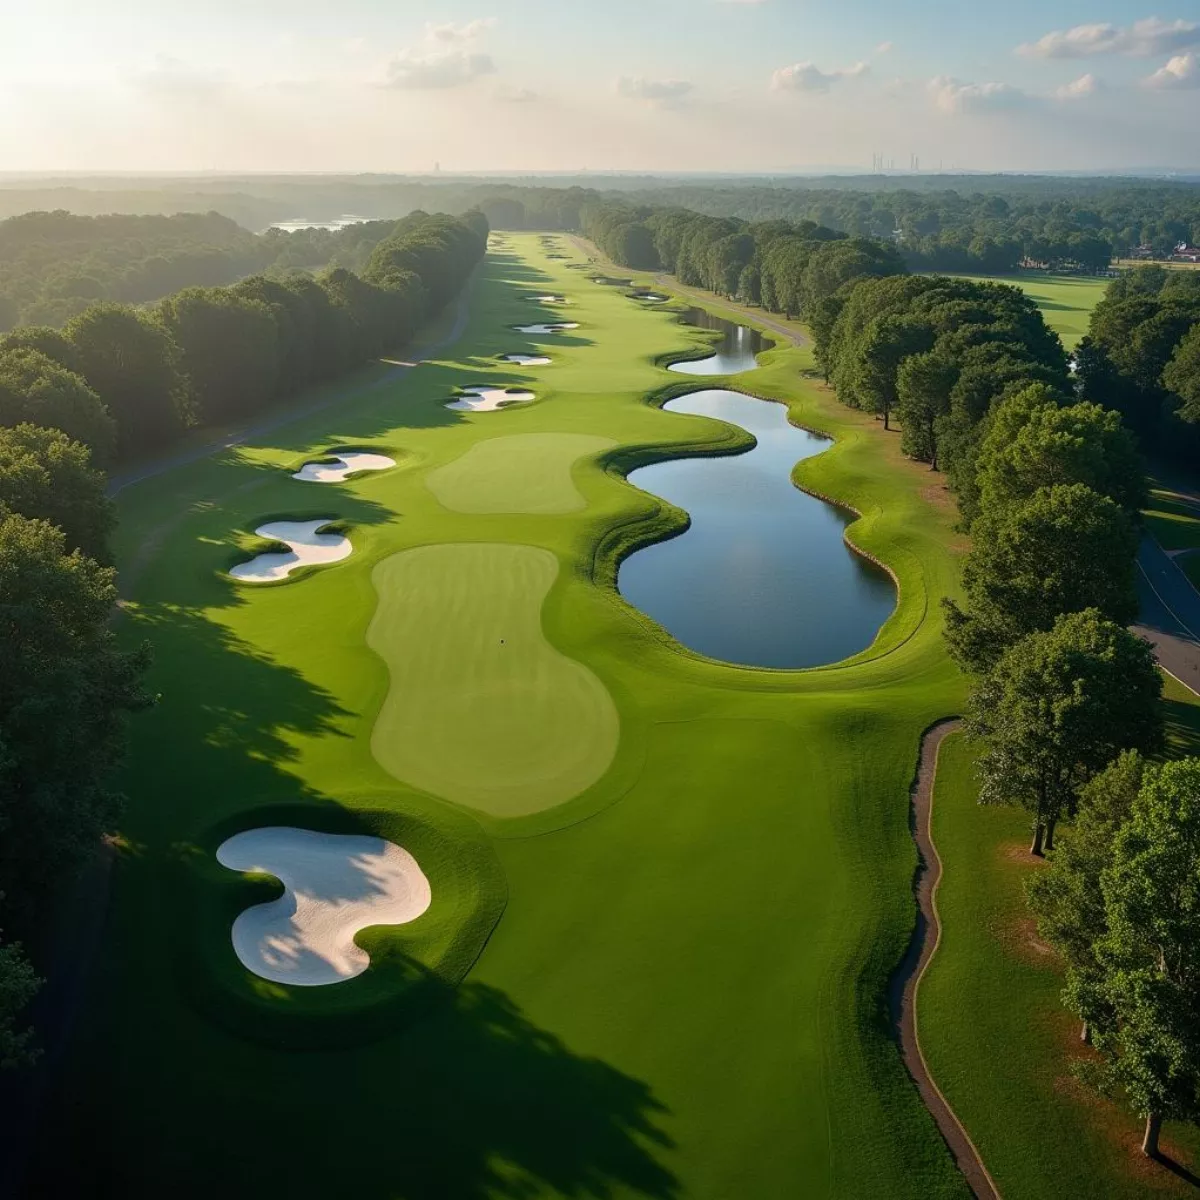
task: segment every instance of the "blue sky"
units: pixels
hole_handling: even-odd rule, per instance
[[[1119,0],[1012,0],[989,6],[943,0],[607,0],[600,4],[575,0],[340,0],[335,4],[295,0],[121,0],[40,0],[9,13],[0,53],[0,163],[10,170],[426,171],[439,161],[444,170],[790,170],[825,166],[868,167],[875,151],[904,168],[915,153],[924,167],[1018,170],[1172,166],[1200,169],[1200,0],[1158,10]]]

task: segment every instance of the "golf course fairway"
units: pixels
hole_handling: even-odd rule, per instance
[[[122,640],[153,642],[155,707],[134,721],[123,787],[130,798],[115,850],[103,934],[82,966],[77,1015],[33,1166],[48,1194],[135,1197],[289,1196],[290,1200],[484,1198],[965,1197],[967,1190],[902,1064],[886,1017],[886,986],[915,925],[908,795],[922,730],[962,707],[964,683],[942,649],[940,597],[957,594],[961,542],[941,479],[900,456],[898,439],[815,383],[810,350],[777,343],[731,385],[789,406],[790,420],[834,439],[830,448],[792,468],[795,483],[859,512],[845,536],[893,573],[899,599],[871,646],[849,660],[808,671],[741,668],[690,653],[616,592],[617,566],[632,551],[685,529],[688,515],[626,481],[629,471],[671,457],[747,450],[744,430],[659,405],[712,380],[684,380],[659,364],[710,347],[711,335],[678,324],[676,303],[645,307],[585,278],[586,256],[563,238],[514,233],[492,251],[460,306],[405,355],[421,364],[403,373],[383,362],[336,384],[336,403],[128,486],[118,497]],[[408,850],[429,880],[431,905],[418,919],[357,934],[371,966],[334,987],[293,987],[250,974],[233,953],[230,928],[240,912],[281,895],[279,882],[229,871],[214,856],[229,837],[264,826],[376,837]],[[270,585],[243,587],[228,577],[255,527],[323,517],[349,533],[353,555]],[[319,489],[290,475],[334,445],[403,463]],[[482,412],[446,408],[448,398],[480,385],[536,392],[536,400]],[[545,348],[554,362],[531,369],[500,357]],[[567,311],[574,327],[520,335],[516,327],[546,328]],[[526,297],[566,296],[564,310]]]

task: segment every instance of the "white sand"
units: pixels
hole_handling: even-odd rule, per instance
[[[324,518],[315,521],[299,522],[271,522],[256,529],[257,536],[288,545],[291,551],[265,553],[231,568],[229,574],[240,581],[254,583],[269,582],[284,578],[300,566],[330,564],[348,557],[353,549],[348,538],[339,533],[323,533],[317,532],[336,518]]]
[[[546,323],[515,327],[516,331],[529,334],[550,334],[579,328],[579,323],[566,322],[546,324]]]
[[[345,981],[363,973],[371,963],[368,954],[353,942],[356,932],[372,926],[405,924],[422,915],[431,905],[430,883],[411,854],[394,843],[370,836],[329,834],[288,827],[267,827],[242,832],[226,840],[216,852],[219,863],[238,872],[264,872],[278,878],[286,889],[281,898],[243,910],[232,925],[232,943],[238,959],[251,972],[270,981],[300,986],[321,986]]]
[[[520,354],[511,354],[502,356],[502,361],[527,367],[548,365],[552,361],[549,357],[543,356]]]
[[[503,388],[472,387],[462,389],[463,394],[457,399],[444,405],[450,409],[460,411],[483,412],[494,411],[504,406],[517,403],[525,403],[535,399],[535,394],[529,391],[509,390]]]
[[[554,294],[531,294],[526,296],[526,299],[531,301],[550,304],[564,304],[568,303],[565,296]]]
[[[353,451],[346,451],[339,453],[331,453],[328,457],[337,459],[337,463],[326,463],[312,462],[305,464],[300,471],[291,475],[293,479],[310,482],[329,483],[342,482],[353,473],[384,470],[396,466],[395,460],[387,456],[365,452]]]
[[[666,301],[668,297],[664,295],[653,293],[635,293],[634,298],[641,301],[647,302],[658,303]]]

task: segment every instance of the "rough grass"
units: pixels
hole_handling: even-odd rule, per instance
[[[1122,1200],[1157,1195],[1191,1194],[1191,1188],[1171,1173],[1144,1160],[1138,1151],[1142,1124],[1126,1110],[1087,1091],[1070,1073],[1069,1060],[1082,1054],[1078,1025],[1061,1004],[1062,974],[1055,954],[1040,940],[1024,899],[1023,881],[1044,866],[1027,854],[1030,830],[1027,815],[1017,808],[979,806],[974,749],[962,734],[945,741],[939,756],[934,799],[933,832],[945,870],[937,901],[943,925],[942,941],[920,990],[921,1043],[933,1075],[971,1135],[1006,1200],[1042,1200],[1046,1197],[1091,1196]],[[1200,734],[1200,707],[1195,696],[1168,676],[1164,683],[1171,754],[1194,753]],[[1200,1144],[1195,1128],[1171,1125],[1163,1137],[1169,1151],[1193,1163]]]
[[[1152,491],[1150,502],[1143,514],[1149,531],[1165,550],[1200,549],[1200,511],[1195,506],[1174,498],[1169,489],[1157,488]]]
[[[908,790],[922,729],[962,705],[962,680],[943,654],[938,600],[958,587],[951,510],[937,476],[901,458],[897,439],[808,380],[808,352],[779,345],[735,385],[790,402],[792,420],[836,437],[836,446],[797,469],[798,482],[861,511],[848,536],[896,573],[900,603],[874,645],[851,662],[808,672],[766,672],[715,664],[688,653],[622,600],[611,584],[621,555],[678,527],[684,516],[625,483],[619,472],[642,461],[745,445],[745,435],[715,421],[660,412],[645,400],[679,384],[656,360],[705,343],[660,307],[647,309],[581,277],[582,255],[551,261],[535,236],[511,235],[483,272],[466,335],[448,355],[387,384],[361,377],[336,405],[253,442],[132,487],[122,494],[118,552],[127,604],[122,637],[155,641],[158,708],[135,722],[109,935],[93,972],[38,1166],[39,1180],[53,1194],[172,1195],[283,1193],[291,1197],[499,1197],[962,1196],[966,1189],[901,1065],[884,1016],[883,989],[914,924]],[[213,828],[305,805],[361,814],[367,795],[374,809],[406,816],[439,807],[489,842],[507,877],[507,909],[477,963],[418,1020],[397,1020],[366,1043],[318,1050],[328,1016],[301,1004],[279,1047],[246,1035],[163,952],[200,921],[215,946],[229,927],[221,905],[189,915],[174,898],[178,845],[208,846]],[[535,548],[559,565],[540,617],[546,644],[599,679],[620,713],[620,741],[610,769],[582,795],[529,817],[473,817],[386,774],[371,750],[393,678],[366,638],[380,605],[372,574],[421,547],[489,543]],[[551,433],[611,439],[619,449],[577,461],[572,478],[588,507],[565,516],[449,513],[425,479],[488,438]],[[237,589],[220,572],[255,519],[311,501],[354,526],[354,555],[284,587]],[[523,296],[536,290],[568,295],[580,330],[526,340],[551,349],[556,364],[536,372],[538,403],[490,414],[453,414],[443,404],[459,383],[529,384],[532,377],[495,356],[523,349],[511,326],[555,317]],[[308,493],[282,469],[333,444],[403,450],[409,466]],[[454,756],[453,707],[438,701],[423,718]],[[289,1049],[306,1020],[314,1033],[310,1052]]]
[[[1092,311],[1104,296],[1109,280],[1099,278],[1049,274],[1032,271],[1007,275],[985,276],[958,276],[982,282],[1005,283],[1019,287],[1036,302],[1048,326],[1059,334],[1066,350],[1072,350],[1087,332]]]

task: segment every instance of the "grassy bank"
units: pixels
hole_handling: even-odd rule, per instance
[[[1061,1004],[1062,975],[1055,954],[1040,940],[1024,899],[1024,880],[1045,866],[1028,854],[1029,820],[1020,808],[979,807],[973,748],[962,734],[948,738],[940,751],[934,797],[933,832],[945,869],[937,901],[943,925],[942,941],[921,987],[920,1024],[923,1049],[937,1082],[973,1138],[1006,1200],[1037,1200],[1049,1196],[1093,1196],[1125,1200],[1148,1196],[1193,1194],[1190,1185],[1140,1155],[1141,1122],[1124,1109],[1089,1092],[1069,1072],[1069,1061],[1083,1053],[1077,1023]],[[1195,753],[1200,729],[1200,700],[1167,676],[1165,686],[1171,754]],[[1164,1135],[1165,1149],[1195,1166],[1200,1143],[1195,1127],[1169,1126]]]
[[[719,664],[686,652],[614,591],[615,562],[632,548],[677,529],[684,517],[621,478],[636,461],[744,446],[741,431],[646,403],[680,382],[657,363],[706,343],[663,311],[587,281],[581,254],[552,259],[537,236],[510,235],[484,268],[465,335],[449,352],[391,383],[348,390],[341,404],[122,492],[118,553],[128,598],[122,636],[154,641],[157,709],[136,722],[109,926],[42,1148],[39,1183],[93,1195],[251,1195],[275,1189],[291,1197],[591,1196],[964,1195],[964,1188],[901,1066],[883,1016],[882,987],[913,925],[907,795],[921,729],[961,705],[962,682],[942,651],[938,599],[958,586],[950,507],[927,471],[901,458],[896,439],[804,377],[809,352],[779,345],[737,386],[789,402],[793,421],[835,436],[838,444],[796,471],[799,483],[859,510],[848,536],[895,573],[900,601],[872,648],[847,663],[807,672],[767,672]],[[386,813],[421,823],[436,907],[377,946],[390,972],[445,983],[363,1041],[327,1036],[341,1015],[308,988],[260,988],[220,946],[230,918],[229,898],[206,900],[191,864],[211,851],[214,831],[279,817],[298,824],[307,810],[316,822],[343,813],[382,829]],[[299,511],[346,522],[355,553],[341,563],[268,588],[237,586],[223,573],[262,516]],[[336,486],[296,483],[287,471],[340,445],[391,453],[399,467]],[[458,385],[527,386],[535,403],[468,415],[444,407]],[[567,319],[580,328],[558,335],[519,335],[513,325]],[[554,362],[528,370],[497,361],[534,345]],[[473,662],[485,667],[492,708],[473,709]],[[551,439],[510,457],[496,439]],[[565,294],[567,307],[529,301],[532,290]],[[478,959],[481,927],[504,908]],[[270,1044],[272,1010],[289,1033]],[[565,751],[552,777],[538,765]]]

